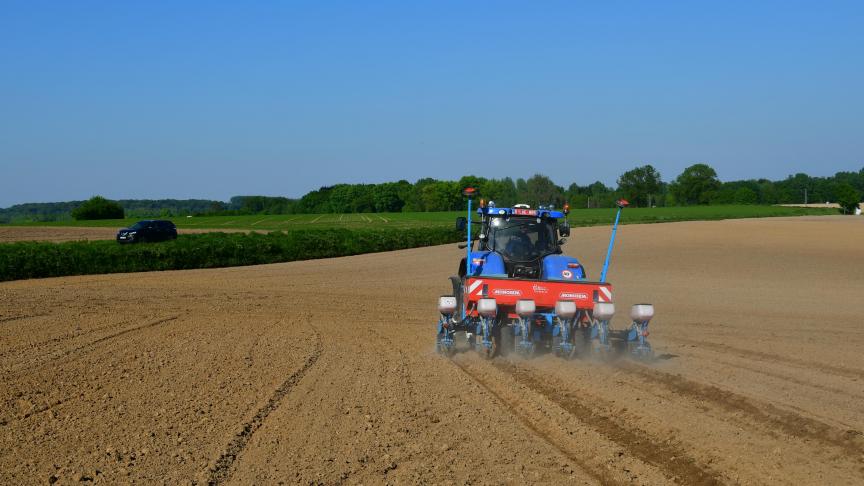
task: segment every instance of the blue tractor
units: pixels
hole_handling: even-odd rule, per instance
[[[454,293],[440,297],[436,344],[439,352],[449,355],[455,352],[455,334],[463,331],[469,346],[488,358],[513,352],[528,356],[544,349],[567,358],[587,350],[606,355],[612,350],[613,341],[624,344],[635,356],[648,357],[654,354],[647,340],[649,322],[653,316],[653,305],[638,304],[631,309],[632,325],[626,331],[613,334],[608,325],[615,311],[612,296],[612,286],[606,279],[620,214],[628,202],[620,200],[604,264],[598,280],[592,281],[577,258],[564,255],[561,247],[571,232],[566,216],[570,210],[566,203],[562,210],[541,206],[535,209],[521,203],[512,207],[498,207],[492,202],[479,201],[478,221],[471,221],[474,190],[468,187],[464,193],[468,198],[468,218],[457,218],[457,228],[467,231],[466,255],[459,264],[458,274],[450,278]],[[479,224],[476,238],[472,236],[472,227]]]

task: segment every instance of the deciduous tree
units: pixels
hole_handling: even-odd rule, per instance
[[[652,165],[648,164],[623,173],[617,180],[619,191],[623,197],[636,206],[646,207],[650,205],[652,196],[656,197],[662,187],[662,183],[660,174]]]
[[[839,183],[834,191],[838,203],[841,207],[841,209],[844,213],[853,214],[859,206],[861,199],[861,195],[854,187],[847,183]]]
[[[564,200],[564,192],[562,188],[558,186],[548,177],[540,174],[536,174],[528,179],[525,184],[525,192],[527,203],[535,207],[541,205],[554,205],[558,207],[563,206]]]
[[[74,219],[79,220],[120,219],[124,219],[125,215],[123,207],[116,202],[97,195],[86,201],[72,211],[72,215]]]
[[[670,190],[675,196],[676,201],[680,204],[688,205],[697,204],[707,204],[713,192],[720,188],[721,183],[718,178],[715,170],[706,164],[699,163],[688,167],[678,176],[673,184],[670,184]]]

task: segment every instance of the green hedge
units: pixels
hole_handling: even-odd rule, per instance
[[[277,232],[267,234],[249,233],[211,233],[179,236],[177,240],[167,242],[121,245],[113,241],[84,241],[60,243],[38,242],[25,242],[0,244],[0,281],[76,275],[238,266],[334,257],[395,250],[457,242],[464,237],[454,230],[430,227],[426,228],[354,230],[340,229],[311,229],[303,231]]]

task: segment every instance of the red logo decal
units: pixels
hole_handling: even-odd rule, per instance
[[[582,293],[565,292],[560,294],[560,298],[563,299],[568,299],[587,300],[588,298],[587,294],[583,293]]]
[[[504,295],[521,296],[522,294],[520,290],[510,289],[496,289],[492,291],[494,295]]]

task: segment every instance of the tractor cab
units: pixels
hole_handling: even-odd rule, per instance
[[[555,219],[521,216],[490,216],[485,226],[483,236],[478,246],[481,251],[495,252],[503,259],[506,272],[510,277],[537,278],[540,274],[541,264],[542,259],[549,255],[561,253],[557,235],[557,223]]]
[[[537,210],[523,204],[516,205],[512,208],[499,208],[491,201],[487,204],[481,200],[481,206],[478,210],[481,228],[477,240],[472,242],[471,261],[464,260],[460,266],[460,276],[470,275],[505,276],[511,278],[538,279],[563,279],[584,278],[584,274],[576,259],[562,256],[561,244],[565,241],[561,237],[569,236],[569,227],[565,221],[566,207],[563,212],[541,206]]]
[[[485,250],[497,252],[503,257],[506,262],[528,262],[535,261],[549,254],[556,254],[561,252],[556,236],[557,232],[557,225],[555,220],[548,219],[537,222],[536,218],[518,216],[509,218],[501,216],[494,216],[489,218],[489,223],[486,229],[488,237],[480,243],[480,247]]]

